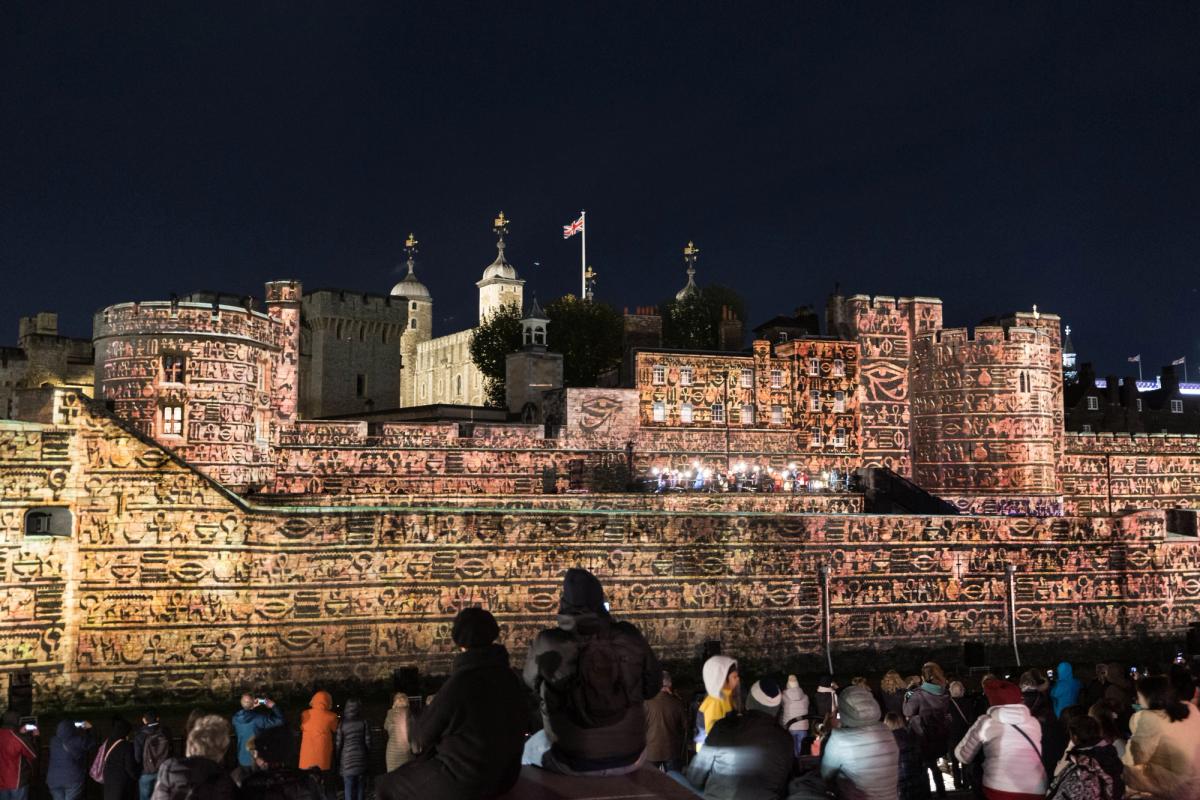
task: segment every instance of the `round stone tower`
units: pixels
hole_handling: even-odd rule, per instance
[[[418,243],[411,232],[404,243],[407,256],[407,275],[391,289],[390,295],[403,298],[407,303],[408,316],[399,344],[401,352],[400,407],[407,407],[417,405],[417,349],[419,344],[431,340],[432,334],[433,300],[426,286],[418,280],[415,274],[415,259]]]

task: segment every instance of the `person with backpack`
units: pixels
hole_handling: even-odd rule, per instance
[[[31,738],[25,732],[19,731],[20,717],[16,712],[6,711],[0,721],[0,800],[27,800],[29,789],[29,776],[37,758],[37,750]]]
[[[507,648],[496,642],[500,628],[490,612],[474,607],[461,610],[452,624],[451,637],[460,650],[453,663],[451,674],[421,715],[414,720],[410,730],[412,743],[419,756],[375,781],[378,800],[477,800],[495,797],[508,791],[517,782],[527,726],[526,692],[510,663]]]
[[[950,704],[947,692],[947,681],[941,668],[936,662],[927,662],[922,667],[919,684],[907,693],[903,705],[903,711],[913,732],[917,738],[926,767],[932,776],[938,797],[943,797],[946,793],[943,776],[938,761],[947,751],[950,722]]]
[[[369,755],[372,742],[368,724],[362,717],[362,708],[360,700],[352,698],[347,700],[344,717],[336,732],[335,745],[338,766],[344,782],[345,800],[365,800],[365,778],[369,764]]]
[[[49,761],[46,777],[46,781],[52,800],[82,800],[91,757],[96,747],[96,737],[89,720],[60,720],[49,746]]]
[[[162,725],[156,710],[151,709],[144,712],[142,719],[144,726],[135,733],[132,743],[134,758],[140,768],[139,787],[139,800],[148,800],[152,795],[160,766],[170,757],[170,736]]]
[[[1021,689],[1007,680],[991,679],[984,682],[984,692],[991,706],[986,713],[975,721],[955,750],[956,759],[967,765],[982,751],[984,758],[981,785],[983,796],[989,800],[1040,800],[1046,791],[1047,777],[1042,764],[1041,741],[1041,726],[1022,701]]]
[[[231,735],[230,724],[222,716],[209,714],[198,717],[188,731],[185,746],[185,756],[181,758],[170,758],[160,767],[151,800],[234,800],[238,788],[221,765],[229,746]]]
[[[538,694],[542,704],[543,730],[528,740],[521,763],[533,764],[558,773],[601,776],[625,774],[639,769],[644,759],[645,737],[644,701],[653,698],[661,689],[661,666],[638,629],[628,622],[614,620],[609,613],[600,582],[588,570],[572,568],[564,576],[557,627],[542,631],[530,645],[524,671],[525,682]]]
[[[133,729],[131,723],[120,717],[115,717],[112,723],[110,734],[97,752],[97,756],[89,774],[98,782],[103,784],[103,800],[135,800],[138,794],[141,771],[134,756],[134,747],[130,739]]]
[[[1071,743],[1052,782],[1048,797],[1057,800],[1124,800],[1123,765],[1113,746],[1104,740],[1100,723],[1085,713],[1075,713],[1068,722]]]

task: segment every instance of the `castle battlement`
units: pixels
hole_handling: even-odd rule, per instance
[[[1008,327],[989,325],[979,325],[973,329],[965,327],[947,328],[915,334],[915,342],[958,346],[1008,344],[1051,344],[1050,337],[1044,329],[1029,327]]]
[[[107,307],[97,312],[93,319],[93,341],[122,336],[173,336],[236,337],[279,347],[279,323],[268,314],[242,306],[188,302],[150,301],[122,303]]]

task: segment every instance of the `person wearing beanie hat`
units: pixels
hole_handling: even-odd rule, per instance
[[[984,756],[982,786],[984,796],[990,800],[1031,800],[1044,797],[1047,786],[1047,773],[1042,762],[1042,732],[1040,724],[1023,702],[1021,688],[1007,680],[991,679],[984,682],[983,689],[991,707],[975,721],[955,750],[955,757],[963,764],[970,763],[982,749]]]
[[[506,793],[517,781],[525,738],[527,710],[525,692],[511,666],[507,649],[496,641],[500,628],[491,613],[478,607],[461,610],[452,624],[452,639],[461,651],[454,660],[451,673],[426,710],[409,728],[413,745],[421,751],[424,757],[404,764],[376,781],[376,796],[381,800],[474,800]]]
[[[563,774],[604,776],[625,774],[637,770],[645,760],[646,726],[643,703],[659,694],[663,678],[660,664],[638,629],[630,623],[612,619],[601,583],[591,572],[574,567],[565,573],[556,627],[541,631],[530,645],[523,674],[526,683],[541,699],[543,730],[528,739],[521,762]]]
[[[784,796],[794,763],[792,738],[778,723],[783,701],[782,691],[773,680],[763,679],[752,685],[746,700],[746,711],[741,714],[728,714],[714,724],[703,747],[686,770],[686,782],[709,800],[776,800]]]
[[[699,707],[696,717],[696,732],[695,743],[697,751],[702,747],[708,733],[716,722],[733,711],[738,699],[737,691],[740,681],[737,662],[733,658],[723,655],[715,655],[707,659],[702,669],[702,674],[706,695]]]
[[[808,715],[809,711],[809,698],[801,687],[795,675],[789,675],[786,687],[783,691],[781,722],[785,728],[793,738],[795,755],[800,757],[804,740],[808,737],[809,725]]]
[[[838,797],[850,800],[892,800],[898,795],[899,763],[899,747],[893,735],[880,720],[880,707],[869,688],[852,684],[842,691],[839,697],[839,719],[823,749],[821,760],[821,775],[825,781],[836,786]]]

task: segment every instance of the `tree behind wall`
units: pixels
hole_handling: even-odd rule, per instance
[[[594,387],[601,373],[619,366],[622,354],[623,320],[621,314],[607,304],[578,299],[573,295],[567,295],[546,306],[546,314],[550,321],[548,332],[548,350],[563,354],[564,368],[564,385],[568,387]]]
[[[723,307],[729,307],[740,319],[745,320],[744,300],[734,290],[718,285],[710,285],[686,296],[681,300],[671,299],[661,305],[663,321],[663,340],[665,348],[715,350],[719,347],[719,327]]]
[[[502,408],[506,406],[505,385],[506,355],[522,348],[521,310],[515,305],[505,304],[490,313],[473,332],[470,343],[470,354],[473,362],[484,377],[484,389],[488,405]]]

